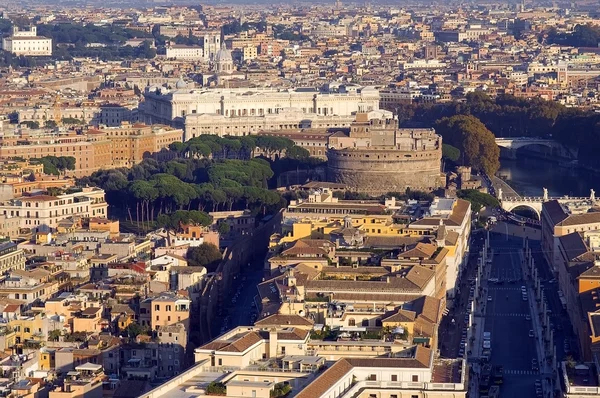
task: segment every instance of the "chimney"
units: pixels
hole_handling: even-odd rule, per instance
[[[277,345],[278,347],[277,331],[275,328],[271,328],[269,332],[269,358],[276,358],[277,356]]]

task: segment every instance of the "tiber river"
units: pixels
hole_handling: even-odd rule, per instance
[[[577,197],[588,197],[592,188],[596,191],[596,197],[600,191],[600,174],[580,169],[575,169],[562,167],[558,163],[548,162],[543,160],[522,156],[517,160],[501,159],[501,167],[497,174],[501,178],[503,179],[521,195],[526,196],[541,197],[543,193],[543,188],[546,187],[549,192],[549,196],[562,196],[567,195]]]

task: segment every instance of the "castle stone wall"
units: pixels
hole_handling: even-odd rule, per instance
[[[441,148],[427,151],[400,151],[396,149],[334,149],[330,148],[327,153],[328,161],[328,180],[332,182],[346,184],[350,190],[377,195],[389,192],[405,192],[407,188],[414,190],[431,191],[440,186],[440,174]]]

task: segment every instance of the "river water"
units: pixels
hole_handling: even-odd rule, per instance
[[[523,156],[516,160],[501,159],[501,166],[497,174],[497,176],[503,179],[522,196],[530,196],[541,197],[543,193],[543,187],[547,188],[550,196],[562,196],[567,195],[577,197],[588,197],[592,188],[596,191],[596,197],[600,192],[600,174],[580,169],[572,169],[563,167],[556,163],[546,161],[534,158]]]

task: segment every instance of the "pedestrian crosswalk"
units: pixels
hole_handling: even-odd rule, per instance
[[[504,369],[504,374],[507,375],[538,375],[540,374],[539,371],[527,370],[518,370],[508,369]]]
[[[486,317],[525,317],[529,315],[528,313],[494,313],[490,314],[486,314]]]
[[[488,285],[488,289],[490,290],[505,291],[521,291],[521,288],[519,287],[506,287],[498,286]]]

